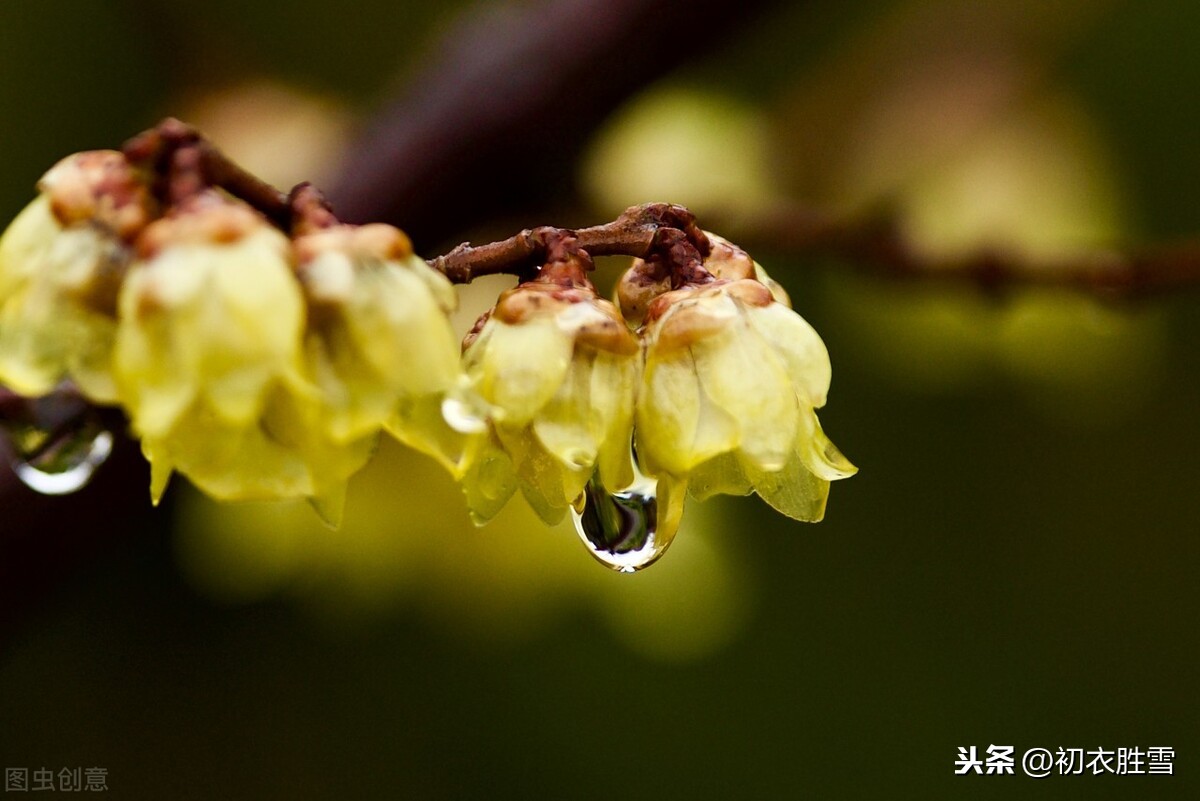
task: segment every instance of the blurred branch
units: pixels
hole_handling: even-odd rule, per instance
[[[394,223],[408,232],[419,250],[430,251],[484,221],[521,214],[542,215],[552,202],[570,194],[577,156],[599,123],[626,98],[685,62],[699,58],[728,42],[762,11],[780,3],[775,0],[562,0],[475,8],[431,50],[423,68],[411,77],[404,90],[374,118],[358,143],[347,151],[346,161],[328,193],[340,217],[353,223],[374,220]]]
[[[1030,256],[1010,247],[986,247],[946,257],[927,253],[905,233],[901,219],[886,215],[848,219],[800,204],[781,204],[751,219],[738,218],[721,231],[742,244],[758,250],[772,250],[798,257],[833,257],[861,271],[891,279],[976,286],[990,292],[1018,286],[1071,289],[1105,297],[1135,297],[1167,293],[1179,289],[1200,287],[1200,240],[1153,246],[1122,253],[1115,250],[1098,250],[1051,258]]]

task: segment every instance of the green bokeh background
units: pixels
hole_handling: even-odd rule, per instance
[[[105,766],[116,798],[1190,798],[1200,792],[1197,672],[1200,546],[1200,297],[1188,292],[1121,311],[1159,320],[1161,370],[1053,392],[1054,401],[986,358],[970,380],[934,390],[888,379],[845,311],[847,302],[901,304],[928,289],[845,278],[846,267],[760,253],[829,345],[836,379],[822,424],[863,472],[833,488],[828,519],[815,528],[787,521],[753,499],[722,503],[717,542],[744,568],[753,605],[739,631],[720,648],[685,662],[653,659],[621,642],[586,606],[574,606],[526,636],[496,640],[473,637],[405,604],[342,626],[318,625],[287,592],[248,603],[217,603],[180,571],[171,508],[134,520],[95,521],[139,530],[66,583],[0,650],[0,762],[5,766]],[[443,4],[363,2],[348,8],[313,2],[161,5],[142,0],[67,3],[10,0],[0,5],[0,215],[8,220],[29,199],[36,177],[66,152],[113,145],[173,109],[174,97],[260,74],[333,95],[365,112],[418,63],[423,47],[451,21]],[[1085,105],[1112,154],[1128,241],[1170,239],[1200,232],[1200,4],[1165,1],[1106,3],[1045,61],[1053,79]],[[878,2],[783,9],[674,78],[769,108],[818,61],[899,4]],[[958,777],[951,775],[957,746],[1173,747],[1175,776]],[[1092,420],[1085,410],[1115,400],[1122,412]]]

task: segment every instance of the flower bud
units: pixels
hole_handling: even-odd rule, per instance
[[[152,218],[155,206],[144,177],[116,151],[93,151],[71,155],[50,170],[39,183],[41,193],[14,221],[0,239],[0,382],[27,396],[44,396],[63,380],[72,380],[88,399],[102,404],[116,401],[111,361],[116,322],[116,293],[133,253],[128,244]]]
[[[569,285],[541,280],[526,283],[504,293],[463,355],[470,387],[490,406],[488,429],[475,440],[465,466],[464,487],[474,517],[482,523],[499,511],[518,485],[537,514],[550,523],[560,519],[597,469],[604,484],[612,489],[627,486],[633,479],[630,457],[630,439],[639,355],[637,343],[612,303],[599,298],[584,278]]]
[[[823,514],[829,481],[854,474],[855,469],[824,436],[813,410],[825,404],[831,374],[827,350],[816,332],[759,277],[766,274],[741,251],[714,237],[713,251],[704,266],[718,279],[705,285],[689,285],[661,294],[650,304],[642,332],[647,352],[636,417],[638,451],[648,470],[663,480],[688,483],[693,495],[703,498],[716,493],[745,494],[755,491],[778,510],[800,520],[819,520]]]
[[[306,365],[329,411],[323,424],[335,441],[344,442],[378,431],[385,423],[401,439],[418,446],[437,437],[419,430],[422,422],[439,414],[423,415],[421,409],[439,411],[444,393],[453,386],[459,373],[459,348],[447,316],[457,301],[451,282],[414,254],[405,234],[390,226],[377,224],[359,227],[340,225],[303,236],[296,240],[297,271],[309,308],[305,346]]]
[[[220,500],[304,497],[337,497],[348,477],[370,457],[371,438],[342,444],[327,437],[320,393],[302,375],[302,338],[305,322],[304,298],[289,261],[291,252],[287,238],[246,205],[209,190],[185,201],[169,216],[149,225],[137,241],[140,260],[132,265],[121,289],[114,366],[121,399],[153,469],[153,494],[157,499],[173,469],[185,474],[199,487]]]

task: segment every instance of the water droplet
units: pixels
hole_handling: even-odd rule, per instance
[[[111,453],[113,442],[112,434],[92,421],[78,430],[59,437],[27,460],[18,457],[14,462],[14,470],[23,483],[35,491],[49,495],[59,495],[72,493],[84,487],[90,480],[97,469]]]
[[[60,495],[75,492],[87,484],[97,469],[109,456],[113,447],[113,436],[101,423],[92,409],[81,398],[58,394],[27,400],[25,419],[5,421],[13,455],[12,468],[22,482],[35,491],[49,495]]]
[[[478,404],[473,404],[461,397],[447,396],[442,403],[442,415],[448,425],[456,431],[465,434],[479,433],[486,429],[486,412],[478,408]]]
[[[572,517],[581,539],[598,561],[617,572],[632,573],[647,567],[661,557],[673,540],[679,516],[667,512],[668,503],[661,504],[657,481],[641,474],[634,465],[636,479],[630,487],[616,492],[609,492],[600,481],[598,472],[593,476],[572,508]]]

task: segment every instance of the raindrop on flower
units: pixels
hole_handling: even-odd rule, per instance
[[[483,432],[486,428],[486,410],[480,408],[478,403],[473,403],[459,396],[451,395],[444,399],[441,406],[442,415],[445,420],[455,431],[465,434],[473,434]]]
[[[592,477],[572,509],[572,517],[581,539],[592,555],[605,566],[622,573],[633,573],[646,567],[661,557],[674,538],[674,529],[659,531],[660,511],[656,480],[642,475],[635,466],[635,480],[631,487],[612,493],[601,484],[598,473]]]
[[[113,446],[113,437],[80,398],[53,394],[29,402],[27,420],[8,422],[6,426],[11,444],[13,469],[22,482],[39,493],[50,495],[70,494],[84,487],[111,453]]]

